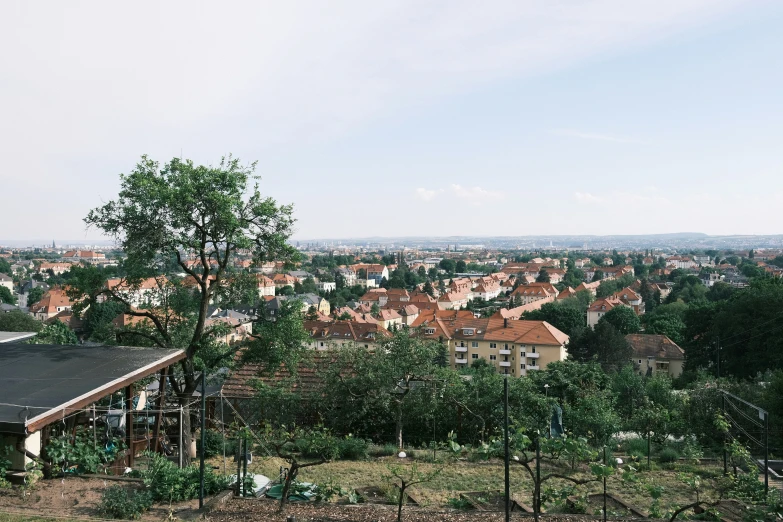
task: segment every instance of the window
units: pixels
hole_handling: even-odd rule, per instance
[[[504,368],[504,374],[508,374],[509,373],[508,368]]]
[[[427,335],[431,335],[435,333],[435,329],[433,328],[426,328],[425,327],[424,332]]]
[[[508,355],[504,356],[504,361],[508,361],[508,356],[506,356]]]
[[[472,348],[478,348],[479,344],[478,342],[474,341],[471,344]]]
[[[497,347],[496,343],[490,343],[489,347],[492,349],[498,348]]]
[[[504,349],[508,350],[509,349],[509,345],[507,344],[508,343],[504,344]]]
[[[536,353],[536,347],[534,346],[532,346],[532,353]]]
[[[491,361],[497,360],[496,359],[497,355],[490,355],[489,357]]]
[[[478,359],[478,354],[474,354],[476,353],[472,354],[472,359]]]
[[[527,366],[523,363],[520,365],[521,369],[525,369],[525,366]]]
[[[324,342],[322,340],[320,343],[321,348],[322,347],[324,346]]]

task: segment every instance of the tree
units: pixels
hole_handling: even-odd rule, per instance
[[[16,298],[9,289],[5,286],[0,286],[0,302],[7,304],[16,305]]]
[[[467,270],[467,265],[465,261],[463,260],[457,260],[456,263],[455,268],[456,272],[461,273],[465,273]]]
[[[27,306],[29,307],[34,304],[39,302],[45,293],[43,287],[39,286],[34,286],[29,292],[27,298]]]
[[[611,324],[620,333],[624,335],[640,332],[641,328],[641,323],[639,317],[631,307],[625,306],[615,306],[600,319],[599,323],[603,321]]]
[[[585,312],[580,309],[580,306],[573,306],[567,303],[563,300],[544,304],[540,309],[524,313],[523,318],[527,320],[537,320],[546,321],[568,335],[580,328],[584,326],[585,321],[584,316]]]
[[[273,448],[277,457],[286,461],[289,465],[284,481],[280,503],[280,510],[283,511],[288,502],[291,485],[301,469],[321,465],[338,457],[338,441],[329,431],[320,426],[310,429],[295,428],[291,429],[282,426],[276,429],[268,427],[262,437],[266,446]],[[309,455],[309,460],[305,455]]]
[[[30,340],[30,344],[72,345],[79,343],[76,335],[70,330],[66,324],[58,320],[56,320],[50,324],[45,325],[34,338]]]
[[[123,265],[128,275],[123,279],[129,288],[137,288],[143,279],[160,274],[161,260],[173,258],[195,288],[192,311],[184,316],[172,313],[171,306],[157,309],[132,308],[130,299],[115,289],[104,287],[91,289],[124,304],[126,314],[147,319],[152,326],[151,331],[137,334],[160,347],[184,349],[187,357],[180,362],[182,384],[173,377],[171,382],[182,406],[187,408],[199,383],[196,369],[214,366],[232,358],[231,350],[216,351],[216,337],[222,331],[218,326],[206,327],[208,308],[219,286],[233,284],[227,274],[233,254],[240,249],[252,249],[256,262],[291,258],[295,251],[287,242],[293,227],[292,206],[279,205],[271,198],[262,197],[257,186],[249,187],[256,165],[243,166],[235,157],[223,158],[217,166],[202,166],[175,158],[163,166],[144,155],[131,173],[120,175],[121,188],[117,198],[90,211],[85,219],[85,223],[116,239],[127,257]],[[169,326],[172,321],[182,326],[180,338],[176,338]],[[187,254],[194,254],[200,265],[197,269],[187,258]],[[191,431],[186,425],[184,446],[188,447]]]
[[[430,281],[428,281],[430,280],[426,281],[423,287],[423,291],[427,294],[432,297],[434,296],[434,289]]]
[[[653,334],[665,335],[674,342],[679,345],[683,344],[686,327],[685,323],[678,316],[666,316],[656,315],[649,320],[646,325],[646,331]]]
[[[448,273],[453,274],[456,268],[456,264],[454,260],[450,259],[442,259],[439,264],[439,267]]]
[[[397,522],[402,522],[402,509],[406,496],[406,490],[411,486],[431,481],[443,471],[443,466],[437,466],[425,471],[420,469],[415,462],[409,465],[399,464],[387,464],[387,469],[390,474],[385,477],[389,480],[393,481],[398,490],[398,499]]]
[[[624,334],[620,333],[610,322],[600,320],[594,329],[585,328],[579,333],[571,336],[568,346],[568,352],[570,357],[577,361],[585,362],[594,360],[598,362],[605,371],[617,371],[626,365],[631,358],[633,351]]]
[[[9,262],[4,258],[0,257],[0,274],[12,275],[12,270]]]
[[[602,281],[603,277],[603,271],[599,270],[596,270],[593,277],[591,281],[592,282]]]
[[[301,288],[301,293],[317,293],[318,290],[315,282],[313,278],[308,276],[302,281]]]
[[[541,268],[537,276],[536,281],[536,282],[543,283],[549,283],[550,281],[550,277],[548,273],[545,268]]]
[[[28,314],[17,310],[14,310],[7,313],[0,313],[0,331],[11,332],[37,332],[41,330],[44,325]]]
[[[422,265],[418,267],[417,272],[419,278],[422,279],[426,279],[427,277],[427,271],[424,265]]]

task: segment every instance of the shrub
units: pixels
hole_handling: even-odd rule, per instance
[[[362,460],[367,458],[368,454],[369,443],[363,439],[354,437],[349,434],[338,442],[338,449],[339,457],[343,459],[356,460]]]
[[[449,507],[460,510],[469,510],[474,508],[470,501],[463,497],[450,497],[447,502]]]
[[[148,510],[152,504],[152,495],[150,491],[142,491],[130,489],[121,486],[115,485],[107,488],[103,493],[98,509],[99,514],[104,517],[131,520],[141,518],[142,514]]]
[[[679,459],[680,455],[675,449],[671,448],[665,448],[661,450],[658,456],[658,460],[662,463],[670,463],[675,462]]]
[[[398,451],[396,446],[392,444],[388,444],[381,446],[373,445],[368,448],[368,453],[374,457],[380,457],[396,455]]]
[[[8,470],[11,466],[12,462],[7,458],[13,450],[13,446],[9,445],[5,447],[0,447],[0,488],[6,488],[11,486],[10,482],[5,479]]]
[[[638,455],[647,456],[647,440],[642,438],[635,438],[627,441],[627,450],[629,455]]]
[[[123,440],[114,437],[104,444],[95,444],[93,436],[80,426],[72,438],[68,433],[51,439],[45,449],[46,455],[56,467],[61,468],[67,465],[74,471],[78,473],[97,473],[116,458],[123,445]]]
[[[205,458],[209,458],[217,456],[222,456],[223,452],[223,434],[213,430],[206,430],[205,435],[205,450],[204,454]],[[201,456],[201,438],[199,435],[196,439],[198,455]],[[226,449],[227,455],[232,455],[228,451],[228,439],[226,442]]]
[[[155,501],[179,501],[192,499],[198,496],[200,475],[198,466],[189,466],[181,469],[162,455],[151,453],[144,453],[150,460],[148,469],[142,472],[142,478],[145,484],[149,489]],[[207,468],[205,472],[205,494],[214,494],[227,488],[229,484],[229,479],[214,473],[211,469]]]

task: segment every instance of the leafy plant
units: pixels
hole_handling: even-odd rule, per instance
[[[9,445],[0,449],[0,488],[7,488],[11,486],[10,482],[6,480],[6,474],[12,463],[8,458],[13,451],[13,446]]]
[[[45,450],[47,456],[55,466],[61,468],[65,472],[69,470],[78,473],[99,473],[108,463],[113,462],[124,444],[120,438],[112,438],[104,444],[95,444],[92,436],[83,428],[79,426],[73,439],[69,434],[65,433],[60,436],[51,439]]]
[[[223,446],[223,434],[217,431],[211,430],[206,430],[205,435],[204,454],[205,458],[211,458],[223,454],[224,449]],[[198,455],[201,455],[201,437],[197,437],[196,439]],[[226,453],[229,454],[228,449],[228,441],[226,441]]]
[[[200,474],[198,467],[194,466],[179,468],[164,456],[157,453],[145,452],[145,456],[150,459],[147,470],[142,471],[142,479],[155,501],[179,501],[192,499],[198,496]],[[205,493],[211,495],[227,488],[229,484],[229,479],[214,473],[211,469],[207,468],[204,475],[205,483]]]
[[[343,459],[354,460],[362,460],[367,458],[368,454],[369,443],[364,439],[355,437],[350,434],[338,441],[338,449],[339,457]]]
[[[469,500],[463,497],[450,497],[447,501],[448,506],[454,509],[462,510],[466,510],[473,509],[473,507]]]
[[[661,463],[669,463],[676,462],[679,458],[679,453],[675,449],[671,448],[665,448],[659,452],[658,458]]]
[[[104,517],[131,520],[140,519],[144,512],[148,511],[153,502],[151,491],[139,491],[116,485],[111,486],[104,490],[98,509],[99,514]]]

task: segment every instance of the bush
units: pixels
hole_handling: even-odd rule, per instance
[[[151,453],[144,453],[150,460],[148,469],[142,472],[142,478],[145,484],[150,490],[152,497],[155,501],[179,501],[192,499],[198,497],[200,476],[199,468],[195,466],[190,466],[181,469],[162,455]],[[211,469],[207,468],[205,472],[205,494],[213,495],[229,487],[229,478],[214,473]]]
[[[363,439],[354,437],[349,434],[338,442],[338,449],[339,457],[343,459],[356,460],[362,460],[368,458],[368,453],[369,443]]]
[[[206,430],[205,435],[205,458],[210,458],[223,455],[223,434],[213,430]],[[201,437],[197,436],[196,440],[197,446],[197,450],[199,457],[201,454]],[[226,455],[232,455],[228,451],[228,440],[226,440]]]
[[[368,448],[368,453],[374,457],[380,457],[396,455],[398,452],[396,445],[392,444],[388,444],[381,446],[373,445]]]
[[[647,440],[642,438],[635,438],[627,441],[627,450],[629,455],[636,455],[647,456],[647,448],[648,450]]]
[[[659,462],[664,463],[670,463],[675,462],[679,459],[680,455],[675,449],[671,448],[665,448],[659,452],[658,458]]]
[[[148,510],[152,504],[152,495],[150,491],[142,491],[130,489],[118,485],[114,485],[107,488],[103,493],[98,509],[99,514],[103,517],[132,520],[141,518],[142,514]]]

